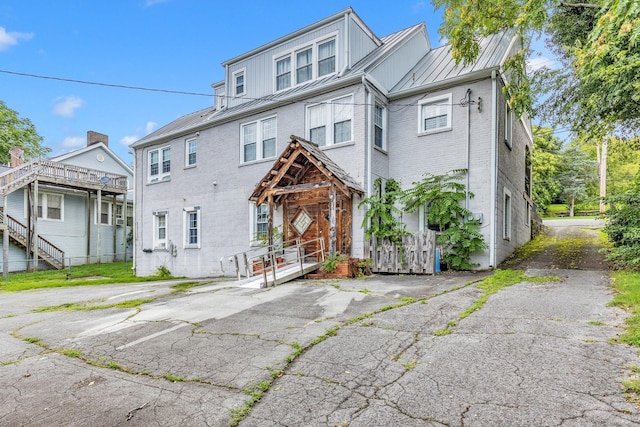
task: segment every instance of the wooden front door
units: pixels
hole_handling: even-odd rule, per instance
[[[312,198],[306,199],[288,200],[285,204],[285,239],[292,239],[299,238],[303,241],[308,241],[320,238],[324,241],[324,250],[326,254],[329,250],[330,226],[330,206],[328,201]],[[345,220],[350,216],[346,206],[350,206],[346,200],[341,199],[337,200],[336,218],[336,248],[339,253],[350,255],[350,221]],[[307,253],[321,250],[318,243],[312,243],[307,248]]]

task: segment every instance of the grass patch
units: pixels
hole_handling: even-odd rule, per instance
[[[185,380],[185,378],[166,373],[167,374],[162,375],[162,378],[175,383],[176,382],[184,382]]]
[[[90,264],[70,267],[72,269],[42,271],[26,273],[14,273],[10,274],[8,283],[0,282],[0,291],[20,291],[33,289],[75,286],[93,286],[106,284],[123,283],[135,283],[160,280],[165,279],[157,276],[135,277],[133,273],[130,262],[117,262],[113,263]]]
[[[417,366],[418,362],[419,361],[408,361],[403,363],[403,367],[407,370],[409,370],[413,369]]]
[[[63,349],[56,351],[59,353],[66,356],[74,358],[79,358],[83,355],[82,351],[75,349]]]
[[[613,286],[617,292],[610,305],[622,308],[633,315],[625,320],[626,326],[625,333],[619,336],[615,341],[635,346],[640,346],[640,273],[632,272],[619,271],[612,274],[613,282]]]
[[[588,322],[590,325],[599,326],[604,326],[607,324],[601,321],[596,320],[592,320]]]
[[[445,328],[439,329],[433,332],[433,335],[436,336],[445,336],[450,334],[453,333],[453,329],[447,327]]]
[[[260,401],[264,394],[271,387],[272,381],[263,381],[251,388],[244,389],[245,394],[249,395],[250,397],[244,404],[242,407],[230,409],[231,420],[229,425],[233,427],[238,426],[239,423],[250,414],[251,410],[256,403]]]
[[[85,311],[118,308],[135,308],[146,303],[153,302],[155,298],[137,299],[110,304],[102,304],[94,305],[74,303],[65,303],[60,305],[41,307],[33,309],[32,312],[40,313],[41,312],[64,311]]]
[[[210,282],[206,282],[186,281],[188,282],[183,282],[172,285],[171,284],[172,293],[182,293],[192,288],[204,285],[209,283]]]

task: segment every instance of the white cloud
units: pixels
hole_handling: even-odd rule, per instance
[[[76,136],[74,137],[67,137],[63,140],[62,145],[62,147],[67,148],[72,148],[72,149],[81,147],[85,145],[86,139],[87,138],[83,137]]]
[[[128,147],[130,145],[140,139],[140,137],[136,135],[131,135],[123,137],[120,141],[120,143]]]
[[[556,61],[550,58],[543,56],[538,56],[527,61],[527,67],[529,71],[536,71],[545,68],[552,70],[556,69],[560,66]]]
[[[53,109],[52,113],[55,115],[70,118],[74,117],[75,113],[75,110],[83,106],[84,102],[81,98],[73,96],[67,97],[60,97],[55,100],[56,104]]]
[[[28,40],[35,36],[33,33],[7,32],[4,27],[0,27],[0,52],[8,49],[12,46],[14,46],[18,44],[20,40]]]
[[[156,122],[148,121],[146,125],[146,133],[148,134],[152,132],[157,126],[157,124]]]

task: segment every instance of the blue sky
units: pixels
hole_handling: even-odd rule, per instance
[[[0,4],[0,99],[23,118],[30,118],[54,156],[86,146],[86,131],[91,130],[109,135],[109,146],[129,165],[132,159],[128,145],[152,131],[183,115],[211,105],[213,101],[211,84],[223,79],[224,71],[219,63],[351,6],[376,35],[383,36],[421,22],[426,22],[433,47],[441,44],[437,31],[442,15],[428,1],[406,0],[386,1],[368,0],[301,2],[296,7],[292,2],[248,0],[244,2],[191,0],[65,0],[47,1],[25,0],[3,0]],[[125,86],[198,93],[210,96],[163,93],[31,77],[13,74],[18,73]]]

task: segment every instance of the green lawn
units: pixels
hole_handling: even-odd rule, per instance
[[[121,283],[126,283],[152,281],[166,279],[172,277],[158,276],[137,277],[133,275],[131,262],[117,262],[113,263],[92,264],[76,266],[62,270],[51,270],[28,273],[14,273],[5,278],[0,278],[0,291],[18,291],[31,289],[76,286],[82,286]]]

